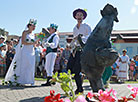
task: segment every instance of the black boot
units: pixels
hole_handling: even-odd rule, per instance
[[[50,79],[52,79],[52,77],[47,77],[47,82],[45,84],[41,84],[41,86],[51,86]]]

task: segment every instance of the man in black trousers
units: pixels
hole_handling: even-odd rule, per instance
[[[87,17],[87,14],[85,10],[81,9],[77,9],[73,11],[73,16],[76,20],[77,21],[77,25],[74,27],[73,32],[73,39],[71,43],[71,45],[75,45],[75,48],[74,48],[72,53],[71,54],[67,65],[67,69],[70,69],[73,74],[74,72],[75,76],[74,76],[77,87],[76,92],[75,90],[75,94],[82,93],[83,93],[83,90],[81,76],[81,70],[80,57],[82,48],[81,47],[77,39],[78,39],[78,35],[81,35],[81,38],[84,44],[87,40],[87,39],[89,36],[91,32],[91,30],[90,26],[86,24],[87,23],[82,24],[83,20]]]

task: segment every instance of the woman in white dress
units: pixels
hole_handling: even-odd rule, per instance
[[[120,82],[124,82],[124,81],[128,80],[129,76],[128,78],[128,71],[129,67],[128,62],[129,64],[129,58],[127,54],[126,56],[127,50],[124,49],[122,52],[124,53],[122,54],[124,55],[120,56],[119,61],[120,62],[119,67],[118,79]]]
[[[36,40],[35,42],[35,37],[33,33],[32,32],[34,29],[35,31],[36,20],[33,20],[31,19],[27,26],[28,30],[23,31],[21,40],[20,41],[16,49],[16,53],[14,58],[10,66],[5,78],[5,82],[9,82],[13,84],[18,84],[16,83],[24,85],[25,84],[29,84],[34,85],[34,81],[35,65],[35,55],[34,46],[37,42]]]

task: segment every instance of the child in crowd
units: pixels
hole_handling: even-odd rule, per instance
[[[133,75],[135,67],[135,64],[134,59],[131,59],[130,64],[130,68],[129,66],[130,70],[130,80],[133,80]]]
[[[116,62],[110,67],[112,67],[112,71],[113,75],[116,75],[116,71],[117,63]]]
[[[62,72],[68,73],[67,72],[67,66],[68,60],[65,60],[63,65],[62,66]]]
[[[138,71],[138,55],[136,55],[135,65],[136,63],[135,72],[135,81],[137,81]]]
[[[1,43],[0,46],[0,76],[2,76],[3,78],[4,74],[4,73],[6,69],[6,59],[5,61],[6,57],[6,53],[5,49],[6,45],[3,43]]]
[[[44,79],[45,77],[46,79],[46,70],[44,69],[45,63],[45,59],[46,61],[45,57],[46,53],[46,49],[42,47],[42,51],[40,55],[40,60],[37,71],[38,77],[41,77],[41,73]]]
[[[60,72],[60,68],[61,70],[60,66],[61,54],[60,49],[57,54],[56,60],[55,61],[54,72]]]

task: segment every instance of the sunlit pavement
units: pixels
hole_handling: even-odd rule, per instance
[[[24,87],[14,87],[6,86],[2,86],[2,80],[0,80],[0,102],[44,102],[44,97],[49,95],[50,90],[55,90],[56,94],[59,93],[60,93],[62,97],[64,93],[61,89],[59,84],[53,85],[55,86],[42,87],[41,84],[46,82],[42,81],[35,81],[35,86],[32,86],[28,85]],[[127,87],[128,84],[110,84],[110,88],[112,88],[116,90],[117,92],[117,97],[126,96],[128,96],[130,92],[130,91]],[[87,82],[83,83],[84,93],[84,95],[90,91],[91,91],[91,89],[89,85],[89,83],[85,83]],[[138,84],[131,84],[129,85],[136,86],[138,87]],[[138,102],[138,95],[136,101],[137,102]],[[74,85],[75,87],[75,82]]]

